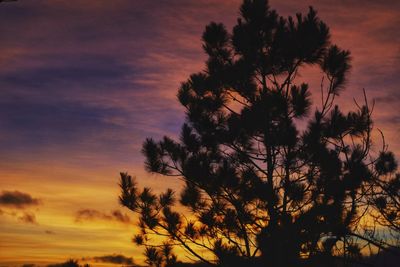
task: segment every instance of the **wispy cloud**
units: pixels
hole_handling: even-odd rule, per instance
[[[76,222],[99,220],[114,221],[122,223],[127,224],[131,222],[130,218],[125,214],[118,210],[114,210],[108,213],[93,209],[83,209],[76,212],[76,216],[75,218]]]
[[[49,235],[53,235],[56,233],[54,231],[50,230],[45,230],[45,233]]]
[[[3,216],[3,215],[8,216],[14,218],[20,222],[29,224],[38,225],[38,223],[36,219],[36,215],[33,212],[29,211],[22,211],[18,210],[4,211],[0,210],[0,215]]]
[[[111,255],[98,256],[92,258],[96,262],[110,263],[114,264],[133,265],[134,263],[133,258],[124,256],[125,255],[117,254],[113,254]]]
[[[18,221],[19,220],[25,223],[32,224],[38,224],[38,222],[37,222],[35,214],[31,212],[25,212],[20,216],[18,217]]]

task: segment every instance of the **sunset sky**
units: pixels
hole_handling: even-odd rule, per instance
[[[156,191],[169,187],[178,188],[178,181],[148,174],[144,171],[141,145],[146,137],[177,136],[184,118],[183,110],[176,99],[176,93],[180,83],[192,73],[204,69],[205,56],[201,47],[201,35],[205,25],[212,21],[221,22],[231,29],[236,20],[241,0],[75,0],[21,0],[0,3],[0,266],[18,266],[31,263],[42,264],[61,262],[69,258],[83,259],[95,265],[107,264],[108,258],[102,256],[121,254],[139,264],[143,261],[142,250],[130,242],[135,230],[135,216],[118,204],[118,173],[124,170],[137,177],[140,186],[150,186]],[[369,100],[375,99],[376,103],[374,112],[375,126],[383,131],[390,149],[400,158],[400,0],[316,0],[312,1],[284,0],[270,0],[270,6],[284,16],[306,11],[311,4],[331,29],[332,41],[352,53],[352,69],[346,89],[338,100],[347,110],[354,107],[353,97],[362,103],[362,88],[366,90]],[[318,84],[321,73],[306,71],[302,78]],[[375,151],[382,144],[379,135],[375,132]],[[318,86],[312,91],[318,94]]]

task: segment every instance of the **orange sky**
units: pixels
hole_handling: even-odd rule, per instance
[[[224,22],[230,29],[237,18],[240,1],[200,0],[195,1],[179,0],[160,1],[96,0],[77,1],[57,0],[21,0],[0,5],[0,194],[20,192],[31,197],[31,202],[19,207],[0,203],[0,266],[17,266],[29,263],[42,264],[60,262],[69,258],[85,258],[93,262],[93,257],[116,254],[132,257],[137,264],[144,260],[141,251],[130,241],[134,233],[135,217],[118,205],[118,175],[121,170],[136,175],[141,186],[152,186],[156,191],[168,187],[178,187],[178,182],[147,174],[143,171],[143,158],[140,153],[141,144],[146,137],[176,136],[183,120],[183,111],[174,97],[178,87],[191,73],[202,70],[205,58],[201,48],[200,38],[205,25],[211,21]],[[371,100],[376,99],[375,126],[383,130],[390,147],[399,158],[400,102],[400,1],[346,0],[283,1],[273,0],[269,4],[282,15],[292,15],[297,12],[305,12],[310,4],[314,6],[320,17],[330,26],[333,42],[352,52],[353,66],[346,90],[339,99],[339,103],[348,109],[353,107],[353,97],[361,100],[363,87]],[[317,85],[320,73],[306,71],[302,77]],[[117,215],[129,214],[129,221]],[[318,88],[312,92],[318,97]],[[103,261],[93,265],[105,265]]]

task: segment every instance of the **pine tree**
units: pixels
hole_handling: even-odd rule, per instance
[[[311,6],[307,14],[284,18],[271,9],[266,0],[245,0],[240,8],[240,17],[230,34],[222,24],[212,22],[206,28],[202,37],[204,50],[207,54],[206,70],[192,75],[180,87],[177,97],[186,110],[186,121],[183,125],[179,140],[166,137],[159,141],[149,138],[144,142],[143,151],[147,171],[183,180],[184,186],[179,194],[170,189],[159,195],[153,194],[150,188],[139,189],[130,175],[121,172],[121,204],[139,214],[140,233],[134,237],[135,244],[146,246],[147,264],[154,266],[173,266],[178,259],[172,252],[176,245],[185,250],[188,257],[210,265],[223,266],[323,266],[334,266],[339,259],[347,262],[359,259],[362,242],[367,242],[384,249],[391,249],[386,243],[378,241],[364,229],[360,229],[360,223],[379,202],[382,209],[389,206],[388,201],[383,199],[383,192],[393,184],[399,189],[399,176],[394,175],[397,166],[393,154],[384,149],[374,160],[371,152],[372,111],[366,99],[363,105],[356,104],[355,110],[344,114],[334,102],[344,88],[350,68],[350,52],[331,43],[328,26],[318,18],[316,11]],[[321,104],[312,105],[309,84],[298,82],[298,76],[306,66],[318,67],[323,73],[320,89]],[[163,243],[153,243],[163,237]],[[187,213],[178,212],[183,206]],[[303,131],[299,125],[307,123]],[[379,180],[383,187],[377,188]],[[155,234],[161,238],[151,238]]]

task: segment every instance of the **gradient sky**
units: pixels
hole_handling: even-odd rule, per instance
[[[157,0],[87,0],[83,1],[51,0],[22,0],[0,4],[0,266],[14,266],[26,263],[44,264],[63,261],[68,258],[84,258],[99,266],[108,261],[103,255],[122,254],[140,264],[144,260],[140,250],[130,241],[135,231],[135,217],[118,205],[118,172],[128,171],[137,177],[141,186],[152,186],[155,191],[178,186],[177,181],[147,174],[143,171],[143,158],[140,153],[141,144],[146,137],[177,136],[184,116],[175,96],[180,83],[192,73],[203,69],[205,56],[202,52],[200,38],[205,25],[211,21],[224,22],[230,29],[237,17],[240,0]],[[375,99],[375,126],[383,131],[390,149],[400,156],[400,0],[344,0],[284,1],[272,0],[269,4],[282,15],[293,15],[297,12],[306,12],[309,5],[314,6],[321,18],[330,26],[333,42],[352,52],[353,66],[346,91],[340,96],[339,103],[347,109],[353,107],[353,97],[362,102],[362,91],[364,87],[370,100]],[[310,73],[311,79],[316,85],[320,74]],[[376,151],[381,143],[380,138],[375,138]],[[302,77],[308,80],[307,71]]]

